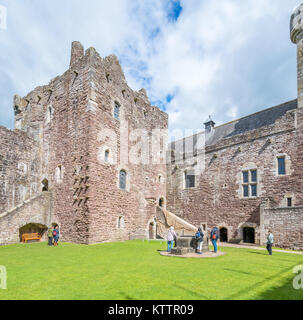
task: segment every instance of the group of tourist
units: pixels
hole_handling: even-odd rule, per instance
[[[174,227],[170,227],[170,228],[167,235],[167,239],[168,247],[167,251],[170,252],[174,246],[176,246],[177,239],[177,235],[174,229]],[[197,244],[196,251],[197,254],[203,254],[202,250],[204,238],[204,233],[202,230],[202,228],[198,228],[198,230],[195,235],[196,243]],[[214,248],[214,253],[217,253],[218,249],[217,242],[219,239],[219,228],[215,227],[211,230],[210,237],[211,241]],[[271,231],[269,230],[267,238],[267,247],[266,247],[269,254],[270,255],[272,255],[272,249],[274,241],[274,237]]]
[[[53,226],[53,225],[49,228],[48,233],[48,245],[51,246],[58,246],[59,237],[60,233],[59,230],[59,226],[57,225]]]

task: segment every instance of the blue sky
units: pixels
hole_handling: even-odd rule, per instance
[[[284,102],[296,98],[296,47],[289,40],[289,22],[292,9],[299,4],[298,0],[184,0],[179,1],[167,0],[63,0],[0,0],[0,5],[7,7],[7,30],[0,29],[0,124],[13,129],[13,110],[12,103],[14,94],[25,95],[36,86],[48,83],[50,79],[61,74],[68,68],[71,42],[75,40],[81,41],[86,48],[94,46],[103,57],[113,53],[117,55],[124,70],[129,85],[135,90],[145,87],[151,102],[168,112],[170,129],[187,129],[202,130],[204,122],[210,114],[217,125]]]

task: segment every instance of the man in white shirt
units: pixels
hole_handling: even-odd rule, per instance
[[[269,253],[269,255],[272,255],[272,249],[274,241],[274,237],[271,231],[269,230],[267,238],[267,249]]]

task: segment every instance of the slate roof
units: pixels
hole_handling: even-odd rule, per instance
[[[247,116],[242,118],[222,125],[217,127],[209,134],[207,136],[205,145],[210,146],[215,144],[221,140],[227,138],[238,135],[264,127],[269,126],[273,124],[279,119],[283,117],[286,113],[286,112],[297,108],[297,100],[293,100],[283,104],[267,109],[261,111]],[[185,145],[186,152],[192,152],[194,146],[198,140],[198,150],[199,150],[205,135],[204,131],[196,135],[196,137],[191,136],[184,139],[173,142],[170,146],[178,153],[184,148],[183,145]],[[172,147],[174,143],[175,147]]]

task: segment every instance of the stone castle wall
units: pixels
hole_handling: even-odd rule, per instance
[[[20,229],[27,226],[34,224],[33,232],[39,232],[46,240],[46,236],[45,232],[52,222],[52,209],[51,192],[45,192],[35,197],[29,199],[25,201],[20,204],[14,209],[0,214],[0,223],[1,227],[0,232],[0,245],[17,243],[21,241],[21,236]],[[29,228],[25,230],[30,230],[30,226]]]
[[[195,171],[195,162],[204,160],[203,155],[195,157],[191,154],[185,162],[178,164],[178,160],[183,159],[183,154],[176,154],[176,161],[169,163],[167,168],[168,176],[168,210],[176,214],[195,225],[205,224],[210,228],[215,226],[227,228],[228,232],[228,240],[243,240],[243,227],[249,227],[254,228],[256,233],[256,242],[260,243],[260,206],[264,198],[269,199],[278,207],[287,207],[287,198],[291,196],[294,206],[303,205],[302,191],[303,183],[301,178],[302,158],[300,159],[302,131],[298,122],[302,112],[299,108],[289,111],[282,117],[269,126],[254,130],[238,135],[225,138],[212,145],[206,145],[205,152],[205,171],[196,176],[196,187],[187,189],[184,188],[184,170],[190,170]],[[259,196],[247,199],[243,197],[242,188],[242,170],[257,169],[258,179],[257,188]],[[286,176],[277,176],[277,158],[280,154],[286,157]]]
[[[126,240],[134,238],[145,238],[149,236],[149,222],[153,222],[156,215],[156,208],[160,198],[166,198],[166,167],[164,158],[166,141],[162,141],[162,163],[153,163],[151,158],[152,146],[152,139],[154,131],[164,129],[166,134],[168,118],[166,114],[150,104],[145,91],[134,92],[128,86],[117,58],[113,55],[102,60],[96,52],[91,63],[90,76],[90,90],[89,113],[91,118],[89,147],[91,176],[89,185],[90,197],[88,201],[90,213],[90,235],[89,242],[94,243],[103,241]],[[125,170],[127,185],[125,190],[119,189],[119,176],[120,170]],[[114,118],[115,103],[120,106],[119,120]],[[105,151],[109,151],[109,163],[104,162]],[[155,145],[159,146],[160,153],[160,141]]]
[[[42,188],[39,174],[41,169],[39,156],[37,158],[38,149],[38,145],[34,140],[30,138],[23,132],[18,130],[12,131],[0,126],[0,213],[2,213],[13,209],[26,200],[40,193]]]
[[[262,215],[264,232],[262,244],[266,244],[266,236],[269,229],[274,235],[274,246],[296,250],[303,250],[303,207],[283,208],[265,208]]]
[[[155,107],[151,106],[144,89],[135,92],[129,88],[118,60],[114,55],[102,59],[93,47],[85,50],[80,43],[74,41],[72,48],[70,68],[62,75],[52,79],[48,85],[37,87],[24,98],[14,96],[15,125],[20,135],[29,140],[34,146],[28,150],[30,157],[34,157],[39,165],[39,170],[35,178],[39,183],[38,194],[42,192],[42,181],[47,185],[47,191],[51,193],[50,204],[52,221],[60,224],[61,240],[78,243],[92,243],[122,240],[148,236],[149,223],[154,221],[156,207],[161,197],[166,198],[165,174],[166,170],[165,161],[152,165],[149,150],[145,149],[146,142],[151,146],[152,130],[167,129],[167,115]],[[133,153],[140,153],[148,158],[148,163],[133,163],[127,153],[141,140],[144,148],[138,148]],[[127,191],[119,189],[119,173],[121,169],[127,171]],[[115,134],[119,144],[102,139],[102,130],[108,130]],[[101,157],[107,147],[110,151],[110,160],[116,152],[116,163],[103,163]],[[5,139],[0,136],[0,143],[6,144],[3,150],[9,150],[8,146],[14,139],[13,134]],[[115,102],[120,104],[120,120],[113,119]],[[26,149],[26,145],[20,144],[20,155]],[[2,198],[9,202],[12,198],[9,194]],[[13,166],[10,173],[14,176],[16,170]],[[162,141],[162,147],[165,148],[166,141]],[[7,209],[3,204],[1,212]],[[148,140],[140,139],[146,135]],[[7,184],[11,186],[12,182],[7,180]],[[161,153],[163,158],[165,154],[164,149]],[[7,169],[3,174],[7,176]]]

